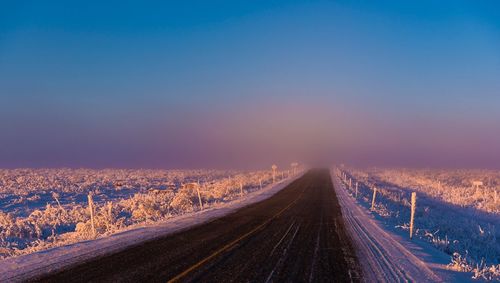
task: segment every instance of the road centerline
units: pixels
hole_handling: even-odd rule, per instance
[[[293,201],[284,208],[261,224],[243,235],[235,240],[224,246],[207,257],[198,262],[182,272],[166,282],[170,283],[179,282],[183,277],[187,276],[187,275],[219,255],[228,250],[243,240],[247,238],[258,231],[262,229],[285,212],[287,210],[301,198],[305,190],[302,190],[301,194]]]

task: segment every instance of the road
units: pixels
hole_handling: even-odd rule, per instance
[[[361,274],[353,246],[347,234],[338,201],[334,191],[328,170],[312,170],[270,198],[243,208],[229,215],[192,228],[188,230],[146,242],[120,252],[95,259],[33,280],[43,282],[103,282],[263,282],[361,282]]]

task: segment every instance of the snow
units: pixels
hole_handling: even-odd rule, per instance
[[[261,201],[270,197],[298,178],[302,174],[298,174],[289,178],[267,186],[259,190],[251,192],[231,202],[214,204],[209,208],[205,210],[189,213],[175,217],[163,222],[150,224],[136,225],[121,232],[97,239],[54,248],[16,257],[6,259],[0,262],[0,282],[12,282],[23,281],[40,274],[52,271],[99,256],[124,249],[138,243],[177,232],[228,214],[247,205]]]
[[[446,261],[449,257],[423,242],[412,241],[384,228],[383,224],[379,221],[364,207],[359,205],[354,198],[347,192],[346,187],[336,174],[336,170],[332,170],[331,176],[348,230],[357,250],[363,272],[364,280],[368,282],[399,282],[403,281],[416,282],[470,282],[469,278],[461,274],[446,269]]]
[[[417,203],[415,217],[415,230],[413,242],[422,241],[433,248],[446,254],[448,258],[447,263],[450,269],[467,273],[470,278],[489,280],[500,280],[500,230],[496,229],[500,226],[499,204],[495,202],[497,186],[500,180],[500,172],[488,170],[407,169],[396,169],[370,168],[362,170],[344,167],[343,170],[348,179],[353,179],[351,188],[347,187],[349,196],[355,195],[355,183],[359,184],[357,204],[370,209],[373,189],[377,187],[377,196],[374,208],[370,213],[383,224],[384,228],[408,238],[409,230],[410,206],[409,198],[412,192],[417,192]],[[473,188],[471,180],[486,180],[484,188]]]

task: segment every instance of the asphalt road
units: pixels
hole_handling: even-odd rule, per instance
[[[346,233],[338,201],[332,186],[328,170],[312,170],[269,199],[243,208],[232,214],[181,232],[140,244],[117,253],[98,258],[34,280],[45,282],[231,282],[357,282],[361,280],[358,262],[351,242]]]

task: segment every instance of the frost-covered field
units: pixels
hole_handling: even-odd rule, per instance
[[[348,176],[347,184],[352,177],[350,191],[351,195],[355,195],[356,182],[358,182],[358,203],[366,207],[371,207],[373,188],[377,187],[377,193],[374,213],[378,215],[385,223],[401,231],[409,231],[410,207],[410,192],[417,192],[417,203],[415,219],[416,237],[429,242],[435,247],[450,255],[450,269],[467,272],[472,272],[472,278],[500,280],[500,171],[472,170],[418,170],[396,169],[379,169],[375,168],[360,170],[350,168],[346,170]],[[483,181],[483,186],[473,188],[473,181]]]
[[[6,258],[112,234],[135,225],[160,221],[217,204],[234,200],[249,192],[260,189],[273,181],[271,171],[242,172],[236,171],[184,170],[133,170],[43,169],[17,169],[15,170],[0,170],[0,258]],[[278,171],[275,179],[280,179],[287,173]],[[94,215],[94,226],[92,226],[91,211]],[[89,194],[93,207],[89,208]]]

